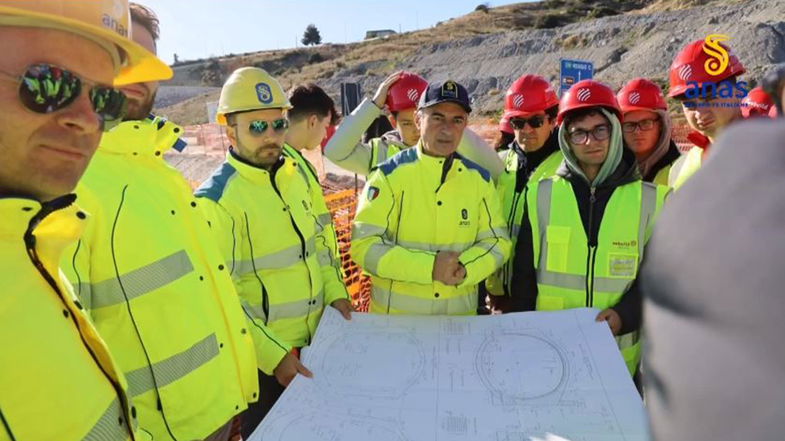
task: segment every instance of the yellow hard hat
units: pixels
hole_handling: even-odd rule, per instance
[[[223,86],[219,100],[216,119],[218,123],[227,126],[226,115],[237,112],[275,108],[288,109],[292,107],[283,89],[277,80],[263,69],[254,67],[244,67],[234,71],[227,80]]]
[[[16,26],[50,28],[78,34],[95,42],[108,50],[113,57],[117,68],[114,84],[118,86],[127,84],[170,79],[173,75],[171,68],[153,54],[130,39],[130,14],[127,0],[0,0],[0,26]]]

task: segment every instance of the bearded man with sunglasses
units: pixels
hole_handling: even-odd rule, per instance
[[[505,170],[499,177],[497,184],[497,191],[513,245],[513,255],[518,232],[525,213],[525,201],[528,181],[535,182],[553,175],[563,160],[563,156],[559,148],[556,128],[559,100],[551,84],[544,78],[538,75],[526,74],[517,79],[509,88],[505,96],[504,114],[509,120],[516,138],[503,157],[505,164]],[[485,291],[490,297],[490,302],[494,310],[506,312],[523,310],[522,305],[513,303],[521,298],[511,296],[511,285],[514,257],[511,257],[504,265],[481,285],[481,295]]]
[[[614,93],[607,85],[591,80],[584,80],[573,85],[561,99],[557,121],[560,125],[559,146],[565,160],[553,177],[530,184],[526,199],[526,213],[517,241],[511,292],[527,310],[559,310],[591,306],[600,310],[597,321],[607,321],[631,373],[636,374],[640,358],[641,295],[636,280],[644,249],[668,191],[668,187],[642,182],[634,155],[623,146],[620,109]]]
[[[172,70],[145,49],[128,39],[128,6],[126,1],[45,0],[33,2],[4,0],[0,5],[0,39],[7,49],[0,58],[0,201],[0,252],[3,258],[2,289],[0,296],[0,339],[3,343],[0,364],[0,440],[96,439],[107,440],[130,440],[137,439],[137,411],[128,395],[126,378],[59,269],[64,247],[76,241],[90,219],[75,203],[73,191],[97,147],[103,130],[122,119],[125,97],[111,85],[171,78]]]
[[[196,192],[200,206],[206,214],[222,250],[227,272],[232,276],[244,304],[258,326],[267,326],[284,341],[298,350],[311,343],[325,304],[340,310],[346,320],[351,318],[351,305],[340,271],[331,263],[332,246],[319,238],[322,228],[315,213],[309,179],[296,159],[285,153],[284,145],[289,125],[286,113],[291,104],[277,80],[261,68],[245,67],[234,71],[223,86],[219,100],[217,122],[227,126],[227,133],[232,145],[225,161]],[[247,439],[284,390],[275,378],[263,372],[258,372],[262,398],[243,414],[243,436]]]
[[[128,113],[123,122],[104,134],[99,148],[78,189],[86,210],[96,215],[82,239],[63,261],[64,270],[76,287],[77,294],[126,376],[141,429],[157,440],[225,440],[229,437],[232,419],[259,397],[256,373],[258,367],[287,383],[298,371],[308,372],[290,352],[290,346],[274,337],[263,325],[253,323],[245,314],[223,258],[185,178],[162,159],[165,152],[184,147],[179,126],[150,114],[158,83],[141,81],[122,87],[129,98]],[[153,53],[156,49],[159,22],[151,10],[131,3],[133,39]]]

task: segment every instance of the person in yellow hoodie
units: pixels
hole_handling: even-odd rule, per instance
[[[0,253],[2,260],[0,307],[0,339],[3,343],[0,364],[0,440],[99,440],[112,441],[143,439],[137,436],[137,410],[129,398],[125,378],[60,270],[60,260],[66,246],[77,239],[90,217],[76,205],[73,191],[97,147],[102,131],[122,120],[125,97],[112,84],[163,79],[172,76],[172,71],[152,54],[128,39],[128,6],[126,1],[44,0],[34,2],[5,0],[0,5],[0,40],[8,48],[0,58],[0,144],[0,214]]]
[[[222,250],[226,271],[231,274],[244,304],[258,326],[267,326],[286,343],[298,349],[311,344],[325,304],[330,305],[350,319],[352,307],[340,271],[330,263],[331,248],[319,236],[322,228],[315,214],[310,184],[297,161],[283,150],[289,122],[285,113],[292,106],[277,80],[261,68],[247,67],[234,71],[223,86],[219,100],[217,116],[219,123],[227,126],[227,133],[232,145],[225,162],[196,191],[198,205],[205,213]],[[244,413],[242,435],[247,438],[270,409],[285,388],[266,372],[259,372],[261,400]]]
[[[165,152],[183,147],[180,126],[150,114],[158,83],[140,82],[122,87],[130,102],[125,121],[104,135],[99,148],[77,191],[87,211],[96,215],[72,254],[64,258],[64,269],[76,286],[77,294],[125,374],[138,413],[140,430],[151,435],[154,440],[228,440],[231,420],[259,397],[257,366],[287,384],[297,372],[308,372],[294,356],[288,354],[290,346],[274,337],[262,324],[254,323],[243,309],[222,257],[190,187],[182,175],[163,160]],[[131,4],[133,38],[151,51],[155,51],[159,23],[150,9]]]

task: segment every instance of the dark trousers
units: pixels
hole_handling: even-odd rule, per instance
[[[260,398],[256,403],[251,403],[247,409],[241,414],[242,424],[242,437],[247,440],[273,406],[285,389],[277,380],[274,376],[268,376],[258,369],[259,389],[259,394]]]

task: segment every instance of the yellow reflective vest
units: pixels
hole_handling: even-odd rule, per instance
[[[0,440],[68,440],[115,441],[135,439],[129,426],[136,427],[136,409],[130,407],[125,391],[127,386],[122,374],[59,268],[60,260],[66,246],[76,241],[88,220],[86,214],[73,204],[74,196],[68,195],[43,204],[29,199],[0,198],[0,213],[4,214],[0,227],[0,254],[3,258],[2,289],[0,296],[0,338],[3,348],[0,352]]]
[[[283,148],[284,154],[296,161],[301,173],[308,183],[312,201],[313,211],[320,231],[318,237],[332,253],[332,257],[331,261],[325,260],[321,264],[335,264],[339,272],[341,272],[339,247],[335,227],[330,210],[327,206],[321,185],[319,181],[318,174],[313,164],[298,151],[286,143]]]
[[[669,177],[669,182],[674,190],[680,188],[701,166],[704,149],[694,146],[691,149],[672,165]]]
[[[562,154],[558,149],[552,153],[531,173],[525,185],[518,185],[518,155],[511,147],[507,152],[505,159],[505,172],[499,176],[497,184],[497,191],[502,207],[502,213],[506,221],[512,244],[510,257],[504,265],[486,280],[486,288],[491,295],[510,295],[511,282],[513,270],[514,252],[525,209],[525,202],[528,182],[535,182],[554,175],[562,162],[564,158]]]
[[[372,291],[371,312],[385,313],[469,315],[477,312],[477,285],[505,262],[510,253],[510,241],[490,172],[455,153],[448,158],[432,157],[424,154],[420,143],[415,148],[405,150],[381,165],[370,176],[360,201],[353,229],[351,253],[355,261],[372,276]],[[434,260],[438,251],[460,252],[460,262],[466,267],[467,277],[459,286],[448,286],[432,279]]]
[[[311,190],[296,161],[284,154],[270,172],[245,162],[231,149],[226,160],[196,192],[200,204],[212,226],[212,233],[219,240],[227,267],[234,279],[238,292],[257,323],[267,325],[278,336],[292,346],[301,347],[310,344],[325,305],[342,298],[348,299],[348,294],[330,249],[319,237],[321,229],[313,207]]]
[[[139,413],[140,431],[150,432],[155,440],[169,439],[188,440],[207,437],[258,398],[257,365],[270,373],[290,348],[269,336],[267,330],[254,326],[245,315],[222,257],[188,184],[178,171],[166,164],[162,155],[178,142],[181,128],[160,118],[125,122],[104,135],[100,145],[77,190],[86,211],[96,215],[72,256],[64,258],[63,266],[78,289],[78,293],[98,329],[124,372]]]
[[[527,200],[534,248],[534,260],[538,288],[536,310],[559,310],[583,307],[593,307],[602,310],[616,305],[636,279],[643,256],[644,249],[669,190],[667,187],[637,181],[617,187],[608,202],[601,220],[597,245],[590,248],[573,189],[569,181],[558,176],[530,184]],[[635,331],[616,338],[629,371],[634,374],[640,360],[640,343],[639,332]]]

